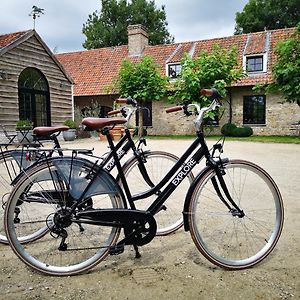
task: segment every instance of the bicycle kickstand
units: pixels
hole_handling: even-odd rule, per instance
[[[135,252],[135,258],[140,258],[141,256],[140,251],[139,253],[138,246],[137,245],[133,245]]]

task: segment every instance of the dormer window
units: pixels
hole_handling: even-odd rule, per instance
[[[267,55],[265,52],[264,54],[252,55],[248,55],[244,56],[244,61],[243,66],[244,64],[244,69],[249,75],[254,74],[265,72],[267,71]]]
[[[170,78],[174,79],[178,78],[181,72],[181,64],[179,63],[175,63],[177,64],[168,64],[167,70],[167,74]]]
[[[262,72],[263,70],[263,56],[261,55],[262,56],[258,56],[248,57],[246,59],[246,68],[247,72]]]

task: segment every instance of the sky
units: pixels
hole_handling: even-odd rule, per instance
[[[85,49],[81,46],[85,40],[85,36],[82,33],[83,24],[87,21],[89,15],[96,11],[100,11],[101,7],[101,0],[87,0],[83,1],[67,0],[1,0],[0,17],[0,34],[5,34],[34,28],[33,27],[33,21],[31,16],[29,16],[33,5],[44,9],[44,14],[36,19],[36,30],[41,37],[51,50],[59,53],[64,52],[79,51]],[[175,38],[175,42],[192,41],[233,35],[235,22],[235,13],[242,10],[248,0],[155,0],[157,7],[165,6],[168,24],[168,30]]]

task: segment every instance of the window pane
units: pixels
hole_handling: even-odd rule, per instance
[[[27,68],[22,71],[19,77],[18,83],[19,103],[19,116],[20,120],[27,119],[33,122],[34,126],[51,126],[50,113],[50,97],[48,85],[47,81],[45,77],[39,70],[32,68]]]
[[[37,95],[36,93],[35,98],[36,117],[36,126],[46,126],[48,125],[47,114],[47,99],[46,95]]]
[[[32,120],[33,118],[32,111],[33,113],[32,100],[32,95],[29,93],[24,93],[20,95],[19,102],[19,119],[22,120]]]
[[[259,96],[246,96],[244,97],[243,114],[243,123],[246,124],[265,124],[265,115],[266,101],[266,97],[263,95]]]
[[[143,127],[151,127],[152,125],[152,102],[150,101],[143,104],[144,109],[143,110]],[[136,126],[138,126],[139,122],[139,111],[137,111],[136,114]]]
[[[247,64],[247,71],[250,72],[254,72],[263,71],[263,56],[258,56],[256,57],[247,57],[246,66]]]
[[[18,84],[19,88],[23,88],[32,89],[40,91],[48,91],[48,86],[46,81],[44,77],[41,72],[40,73],[37,69],[31,68],[25,68],[27,69],[23,70],[19,77],[19,79]]]
[[[169,65],[168,68],[168,76],[172,78],[176,78],[180,75],[181,71],[181,65],[179,64],[171,64],[173,65]]]

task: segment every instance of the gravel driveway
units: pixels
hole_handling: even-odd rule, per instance
[[[300,166],[300,145],[242,142],[225,142],[224,155],[233,158],[240,158],[252,161],[258,164],[268,171],[278,185],[283,197],[285,208],[285,221],[283,233],[273,253],[263,262],[254,268],[241,271],[225,271],[212,265],[199,254],[191,239],[189,234],[181,230],[171,236],[155,238],[153,242],[141,248],[142,257],[137,260],[131,247],[127,247],[124,253],[118,256],[108,257],[105,262],[94,268],[89,273],[78,276],[61,278],[44,276],[29,270],[12,252],[8,246],[0,245],[0,299],[152,299],[273,299],[300,299],[300,178],[299,174]],[[163,150],[180,155],[192,140],[154,140],[148,140],[148,148],[155,150]],[[107,151],[106,143],[93,139],[88,139],[66,144],[67,146],[81,148],[95,148],[96,153],[103,153]]]

